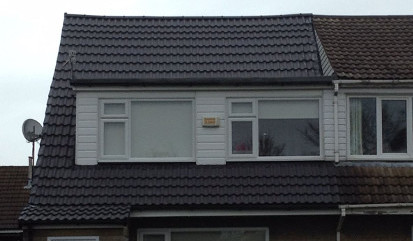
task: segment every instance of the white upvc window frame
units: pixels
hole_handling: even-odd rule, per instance
[[[294,160],[306,161],[323,160],[324,154],[324,140],[323,128],[322,98],[320,97],[275,98],[263,97],[259,97],[255,98],[228,98],[227,101],[228,105],[227,118],[229,125],[227,133],[227,161],[249,161],[253,160],[258,161],[296,161]],[[259,151],[259,143],[258,136],[259,132],[258,127],[258,123],[259,119],[258,114],[258,105],[259,101],[304,101],[309,100],[318,101],[318,109],[319,131],[319,156],[259,156],[258,149]],[[250,119],[255,119],[255,122],[253,122],[253,154],[232,154],[232,121],[239,121],[248,120]],[[250,101],[253,103],[253,114],[246,114],[232,113],[231,107],[233,102],[247,102]]]
[[[128,118],[128,117],[130,102],[124,99],[116,99],[112,100],[108,99],[104,99],[100,101],[100,118]],[[125,108],[125,113],[123,114],[112,114],[114,115],[104,113],[104,105],[107,104],[124,104]]]
[[[157,229],[138,229],[137,234],[137,241],[143,241],[143,235],[162,235],[166,236],[164,241],[171,241],[171,233],[176,232],[205,232],[212,231],[210,232],[217,231],[264,231],[265,233],[265,241],[269,241],[269,229],[266,227],[233,227],[225,227],[221,228],[177,228],[167,229],[163,228]]]
[[[229,99],[228,102],[228,116],[233,117],[256,117],[257,115],[257,99],[247,98],[235,98],[233,99]],[[252,104],[252,112],[250,113],[233,113],[232,110],[232,104],[235,103],[248,103],[248,102]]]
[[[397,160],[408,160],[413,158],[413,125],[412,127],[413,119],[412,113],[413,111],[413,97],[409,96],[375,95],[348,95],[346,102],[347,119],[346,123],[348,128],[347,129],[347,156],[349,160],[364,159],[374,159]],[[351,136],[350,125],[350,98],[371,98],[376,100],[376,141],[377,155],[352,155],[351,153],[350,134]],[[387,100],[401,100],[406,101],[406,135],[407,153],[383,153],[382,138],[382,102]]]
[[[101,119],[100,122],[99,131],[100,139],[99,143],[100,147],[100,156],[105,159],[112,159],[110,160],[117,159],[125,160],[128,158],[129,148],[130,145],[128,143],[130,142],[128,141],[130,138],[129,123],[128,119]],[[124,123],[125,127],[124,126],[125,136],[125,142],[124,155],[105,155],[104,152],[104,125],[107,123]]]
[[[47,241],[67,241],[82,240],[99,241],[99,236],[60,236],[58,237],[47,237]]]
[[[99,135],[98,139],[99,147],[99,157],[98,162],[168,162],[195,162],[195,142],[194,144],[196,128],[195,127],[196,116],[195,107],[195,100],[192,98],[127,98],[123,99],[101,99],[99,107]],[[157,101],[161,102],[176,101],[190,102],[192,107],[191,109],[192,113],[192,139],[191,137],[192,148],[191,157],[131,157],[131,122],[131,104],[136,101],[137,102],[146,102],[144,101],[152,102]],[[125,155],[104,155],[104,123],[109,122],[125,122]],[[122,115],[104,115],[104,103],[125,103],[125,108],[126,114]]]
[[[237,157],[241,158],[248,157],[254,157],[258,156],[258,122],[257,118],[253,117],[244,117],[240,118],[232,118],[228,120],[229,124],[229,130],[231,130],[229,133],[229,144],[228,142],[229,148],[229,155],[232,157]],[[251,122],[252,124],[252,153],[250,154],[233,154],[232,151],[232,123],[234,122]]]

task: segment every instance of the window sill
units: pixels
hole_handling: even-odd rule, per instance
[[[410,156],[406,154],[402,154],[398,155],[383,155],[379,156],[373,155],[367,155],[347,156],[347,161],[396,161],[394,162],[401,161],[413,161],[413,156]]]
[[[263,161],[267,162],[271,161],[275,162],[290,161],[322,161],[326,159],[322,156],[277,156],[275,157],[228,157],[226,161],[229,162],[255,162],[253,161],[259,162]]]
[[[190,158],[186,157],[178,158],[180,157],[174,158],[165,158],[161,157],[159,158],[144,158],[124,159],[102,159],[98,160],[98,163],[152,163],[171,162],[195,162],[195,159],[191,157]]]

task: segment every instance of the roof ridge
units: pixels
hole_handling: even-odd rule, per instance
[[[261,18],[259,19],[266,18],[277,18],[300,17],[310,17],[314,15],[311,13],[283,14],[279,15],[257,15],[235,16],[237,15],[231,16],[147,16],[143,15],[137,16],[128,16],[94,15],[80,14],[76,14],[64,13],[65,18],[68,17],[76,17],[91,18],[114,19],[241,19],[254,19]]]

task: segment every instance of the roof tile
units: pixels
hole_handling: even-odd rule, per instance
[[[29,198],[29,190],[24,188],[28,182],[28,167],[22,166],[0,166],[0,230],[19,229],[18,221],[18,217],[24,206],[26,206]]]
[[[384,79],[388,80],[401,79],[413,79],[413,18],[410,16],[343,16],[314,16],[314,25],[318,35],[334,70],[339,78],[344,79],[357,79],[361,80],[368,79]]]

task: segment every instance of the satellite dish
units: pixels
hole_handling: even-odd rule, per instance
[[[25,120],[22,126],[22,131],[24,136],[27,141],[32,142],[36,141],[41,138],[42,127],[40,123],[35,120],[31,119],[26,119],[28,120]]]

